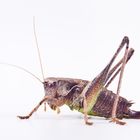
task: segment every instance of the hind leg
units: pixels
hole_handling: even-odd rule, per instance
[[[122,65],[123,59],[123,57],[110,71],[107,78],[107,82],[105,86],[107,88],[112,82],[119,73],[120,73],[121,69],[120,65]],[[132,48],[130,48],[128,54],[126,63],[129,61],[132,56],[134,52],[134,49]],[[114,74],[113,75],[113,73],[114,73]]]
[[[122,65],[120,70],[120,74],[117,90],[116,97],[113,105],[112,112],[111,122],[114,122],[118,124],[123,125],[126,123],[121,121],[116,117],[116,115],[118,102],[119,100],[119,95],[122,81],[122,77],[123,77],[124,70],[127,60],[129,49],[128,51],[129,46],[128,45],[130,44],[127,44],[124,56],[122,61]]]
[[[79,97],[74,101],[73,106],[77,106],[75,105],[79,103],[81,97],[84,98],[84,107],[83,105],[84,111],[84,119],[86,124],[88,124],[88,119],[87,115],[89,111],[90,112],[92,108],[95,104],[98,96],[99,95],[101,90],[104,88],[106,83],[107,83],[108,79],[112,74],[111,73],[109,77],[110,69],[114,61],[122,49],[125,45],[125,43],[128,47],[129,42],[128,37],[124,37],[120,45],[111,59],[107,66],[96,76],[93,80],[89,82],[83,90]],[[113,70],[112,72],[114,72]]]

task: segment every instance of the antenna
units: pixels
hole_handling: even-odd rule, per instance
[[[24,71],[29,74],[31,75],[35,78],[40,82],[43,83],[39,78],[32,73],[26,69],[20,66],[19,66],[12,64],[8,63],[4,63],[0,62],[0,64],[14,67]]]
[[[38,43],[36,32],[35,23],[35,15],[33,18],[33,27],[35,40],[38,54],[39,62],[41,70],[43,81],[45,81],[45,75],[44,77],[43,67],[42,63],[41,56],[39,48]]]

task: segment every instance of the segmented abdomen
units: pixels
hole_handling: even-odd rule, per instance
[[[116,95],[116,94],[113,93],[113,92],[106,89],[102,90],[104,91],[101,91],[100,95],[99,95],[95,104],[90,113],[90,115],[95,115],[103,117],[110,118],[111,116],[113,106]],[[119,97],[119,100],[117,108],[117,115],[116,113],[117,118],[121,118],[125,117],[128,113],[129,111],[129,107],[133,104],[124,98],[123,97]]]

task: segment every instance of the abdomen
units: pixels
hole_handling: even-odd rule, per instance
[[[104,91],[101,91],[100,95],[98,97],[96,102],[94,106],[89,114],[90,115],[94,115],[103,117],[108,118],[110,118],[112,113],[112,110],[114,102],[116,96],[117,95],[113,93],[113,92],[106,89],[102,90]],[[117,108],[117,115],[116,113],[117,118],[120,118],[127,117],[127,114],[128,116],[130,109],[129,111],[129,107],[133,104],[131,102],[122,97],[119,97],[119,100]]]

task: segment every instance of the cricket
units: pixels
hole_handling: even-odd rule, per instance
[[[43,86],[45,94],[43,97],[33,109],[27,114],[22,116],[22,115],[16,116],[20,119],[29,119],[38,109],[41,105],[44,105],[44,111],[46,111],[46,108],[47,104],[53,110],[58,112],[56,113],[60,113],[60,107],[64,105],[67,105],[70,109],[71,110],[76,110],[81,113],[83,114],[83,119],[85,124],[90,125],[94,124],[90,121],[90,116],[96,116],[103,117],[109,119],[109,121],[117,124],[122,125],[126,124],[126,122],[122,121],[123,118],[134,119],[140,119],[140,111],[131,110],[130,107],[134,104],[123,97],[120,96],[120,91],[122,83],[122,79],[124,74],[124,70],[127,63],[130,59],[134,52],[134,48],[129,48],[129,38],[126,36],[123,38],[118,48],[114,54],[110,61],[102,71],[91,81],[80,79],[52,77],[45,78],[43,71],[43,69],[40,55],[40,51],[38,45],[37,37],[35,29],[35,20],[33,23],[35,40],[39,58],[42,75],[43,80],[41,80],[33,74],[27,70],[19,66],[8,64],[23,70],[27,72],[36,78]],[[120,76],[117,85],[117,91],[112,91],[108,89],[109,86],[116,77],[116,76]],[[120,52],[124,47],[124,53],[122,59],[113,66],[112,67],[113,63]]]

